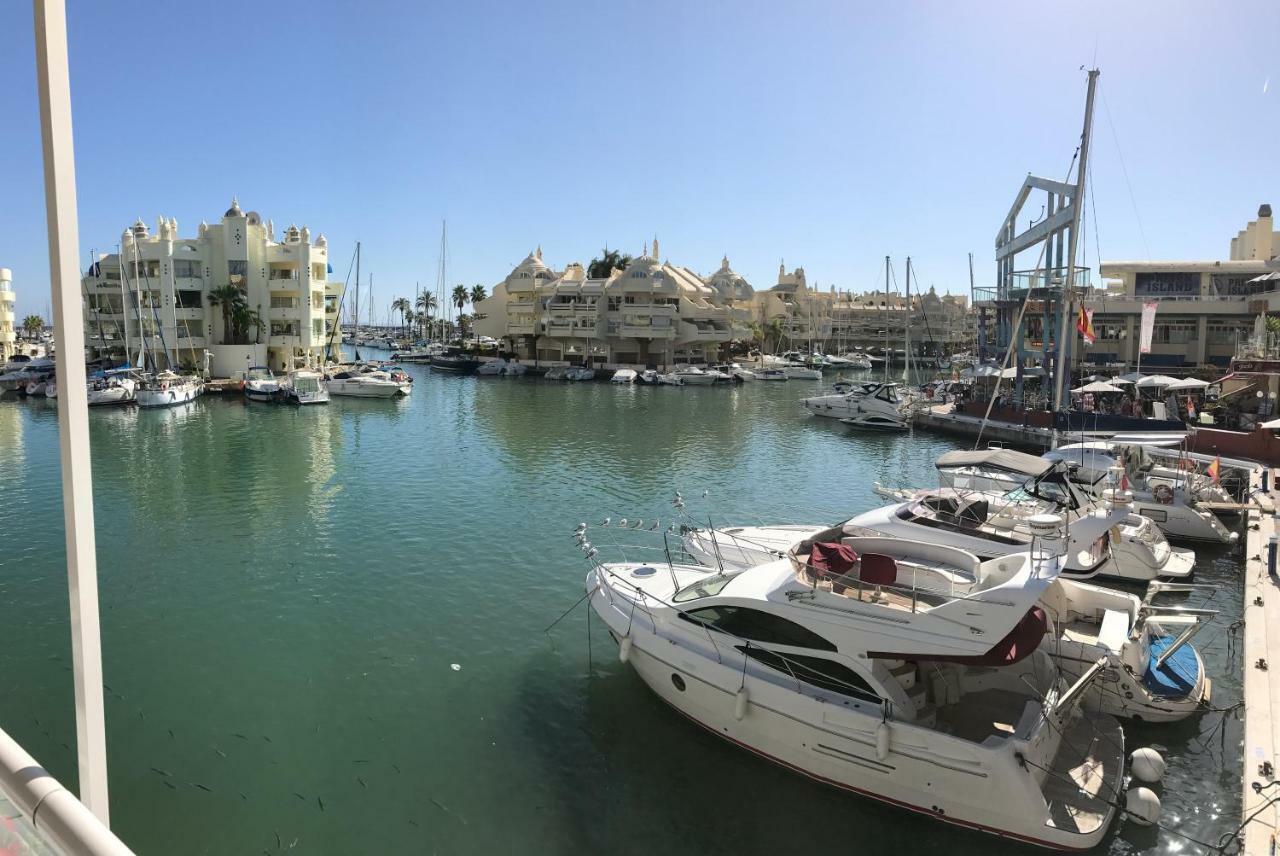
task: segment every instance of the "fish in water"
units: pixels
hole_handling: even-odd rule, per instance
[[[171,777],[172,774],[168,771],[159,768],[151,767],[150,769],[154,772],[165,777]]]
[[[227,755],[228,754],[216,747],[213,747],[214,751],[222,758],[227,758]]]
[[[367,784],[362,777],[357,776],[356,779],[359,784],[364,788],[367,788]]]
[[[141,708],[138,711],[138,716],[140,720],[145,720],[145,716]]]
[[[248,739],[244,734],[240,733],[234,733],[231,735],[242,740],[246,740]]]
[[[176,786],[172,783],[164,779],[163,784],[173,790],[176,790]]]
[[[293,795],[299,799],[304,801],[306,800],[305,796],[304,796],[297,792],[293,792]]]
[[[317,802],[319,807],[322,812],[324,811],[324,805],[323,800],[319,797],[317,797]]]
[[[396,772],[400,774],[401,771],[398,765],[394,763],[390,764]]]
[[[263,734],[263,738],[266,742],[270,743],[274,742],[268,736],[264,735]]]
[[[207,786],[200,783],[192,782],[187,783],[194,787],[198,788],[207,792],[212,792],[212,789]]]
[[[354,764],[364,764],[369,763],[369,759],[355,759],[351,762]]]
[[[278,831],[275,832],[276,849],[279,850],[282,846],[282,842]]]
[[[176,739],[175,736],[174,732],[171,728],[168,731],[169,737],[170,735],[171,740]]]
[[[407,822],[412,825],[419,828],[419,824],[415,821],[411,819]]]

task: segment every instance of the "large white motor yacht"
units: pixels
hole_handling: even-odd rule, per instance
[[[167,407],[189,402],[200,396],[203,390],[203,383],[196,376],[180,375],[167,370],[146,378],[136,386],[135,397],[138,407]]]
[[[856,427],[881,430],[904,430],[908,427],[897,393],[897,384],[871,381],[853,384],[845,391],[802,399],[802,403],[806,410],[815,415],[838,419]]]
[[[403,394],[401,384],[392,379],[390,374],[381,370],[364,370],[357,366],[344,366],[332,371],[323,384],[330,395],[371,398],[391,398]]]
[[[886,538],[847,537],[838,527],[807,539],[785,558],[737,572],[689,564],[597,563],[585,527],[578,528],[579,545],[594,562],[585,582],[592,606],[619,644],[619,654],[658,696],[705,729],[764,758],[822,782],[956,825],[1051,848],[1085,851],[1103,840],[1116,813],[1124,774],[1124,734],[1115,719],[1080,704],[1107,663],[1094,663],[1073,683],[1042,648],[1047,618],[1036,603],[1056,578],[1059,565],[1053,551],[1012,554],[986,561],[940,545]],[[1041,538],[1058,521],[1039,519]]]
[[[680,380],[682,385],[710,385],[716,383],[719,379],[718,374],[705,371],[695,366],[681,366],[673,372],[674,376]]]

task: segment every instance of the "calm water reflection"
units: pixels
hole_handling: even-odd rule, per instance
[[[1018,849],[846,796],[766,764],[706,734],[667,710],[622,665],[597,622],[589,647],[585,612],[578,610],[548,636],[542,630],[579,597],[585,568],[569,537],[577,521],[625,517],[669,520],[673,491],[683,490],[692,512],[719,520],[835,520],[875,505],[872,482],[930,484],[933,459],[954,444],[933,436],[865,436],[804,416],[795,401],[816,383],[754,384],[732,389],[676,389],[433,376],[417,369],[414,396],[391,402],[335,399],[328,407],[301,409],[206,398],[174,411],[104,411],[91,414],[108,705],[113,824],[140,853],[256,853],[298,839],[298,852],[836,852],[856,842],[872,853],[943,846],[974,854]],[[0,695],[0,723],[65,781],[74,782],[73,725],[55,410],[43,402],[1,401],[0,417],[0,663],[10,691]],[[1176,753],[1164,795],[1167,818],[1198,838],[1214,838],[1237,820],[1240,727],[1211,715],[1175,728],[1132,729],[1131,741],[1166,745]],[[1224,707],[1240,697],[1238,663],[1228,664],[1228,635],[1215,626],[1197,641],[1218,674],[1214,701]],[[1222,583],[1210,602],[1238,616],[1240,593],[1232,560],[1204,556],[1199,580]],[[1124,830],[1107,844],[1112,852],[1177,851],[1178,839]]]

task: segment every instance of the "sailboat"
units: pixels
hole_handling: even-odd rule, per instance
[[[480,366],[480,361],[460,347],[447,347],[441,352],[430,355],[430,364],[433,370],[461,374],[474,374]],[[447,222],[442,222],[442,231],[438,262],[437,293],[442,307],[446,288],[447,276]],[[442,335],[443,339],[443,320],[442,323]]]

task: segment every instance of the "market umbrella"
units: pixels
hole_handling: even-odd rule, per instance
[[[1159,375],[1154,375],[1145,377],[1135,382],[1138,388],[1165,387],[1177,382],[1177,379],[1169,376]]]
[[[1181,391],[1202,390],[1210,386],[1209,382],[1193,378],[1185,378],[1168,385],[1166,391]]]
[[[1095,381],[1070,391],[1074,394],[1095,393],[1120,393],[1125,391],[1122,388],[1102,381]]]
[[[1087,383],[1092,382],[1112,382],[1112,378],[1099,374],[1094,374],[1083,378],[1083,381]]]
[[[1134,383],[1143,379],[1145,376],[1140,373],[1135,371],[1118,377],[1112,382],[1117,382],[1122,381],[1130,383]]]

